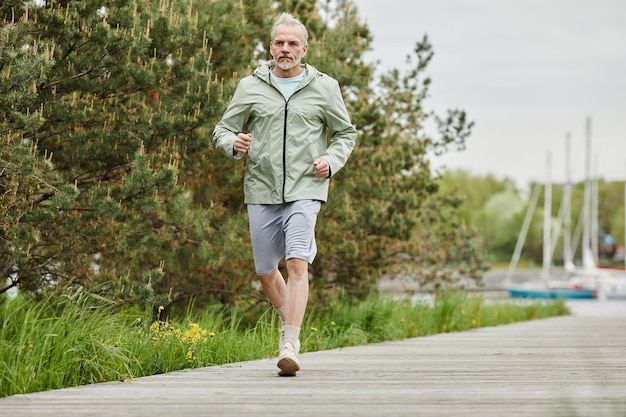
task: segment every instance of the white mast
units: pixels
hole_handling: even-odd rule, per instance
[[[571,138],[569,133],[566,134],[565,159],[565,171],[566,179],[563,198],[565,203],[564,210],[564,218],[563,224],[564,226],[563,237],[564,269],[567,271],[573,271],[574,269],[571,240],[571,195],[572,189],[570,163],[570,150]]]
[[[551,256],[552,250],[551,246],[552,214],[552,194],[551,171],[551,153],[548,151],[547,158],[547,169],[546,182],[544,194],[544,214],[543,237],[543,263],[542,276],[544,279],[548,278],[551,261]]]
[[[582,263],[584,269],[591,269],[596,265],[593,265],[590,245],[591,239],[590,235],[591,223],[590,209],[591,203],[591,160],[591,118],[588,116],[586,120],[586,140],[585,163],[585,179],[584,192],[583,215],[583,237],[581,246],[582,254]]]
[[[599,258],[598,256],[599,252],[598,244],[599,230],[599,194],[598,165],[598,160],[597,155],[594,158],[592,181],[591,208],[591,230],[590,241],[591,252],[593,255],[594,264],[597,265]]]

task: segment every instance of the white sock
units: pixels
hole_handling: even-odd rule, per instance
[[[282,331],[282,335],[283,343],[287,342],[291,342],[295,349],[297,354],[299,352],[300,344],[299,339],[300,327],[291,325],[283,325]]]

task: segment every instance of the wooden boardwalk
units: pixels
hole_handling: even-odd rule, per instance
[[[206,368],[142,378],[126,383],[114,382],[4,398],[0,398],[0,417],[89,416],[165,416],[172,417],[205,416],[479,416],[594,416],[626,416],[626,302],[579,301],[574,307],[574,315],[456,333],[305,354],[301,355],[302,371],[294,378],[277,377],[275,373],[275,360],[263,360]]]

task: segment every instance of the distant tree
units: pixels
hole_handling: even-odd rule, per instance
[[[508,178],[498,178],[491,174],[483,175],[476,175],[466,170],[458,169],[446,170],[441,174],[440,189],[444,193],[453,192],[463,199],[463,204],[461,210],[463,218],[466,223],[476,226],[480,225],[476,217],[479,216],[486,203],[496,194],[507,192],[519,193],[518,187],[512,179]]]
[[[520,215],[525,215],[524,209],[526,202],[521,199],[515,190],[508,190],[492,195],[485,203],[477,219],[481,233],[486,243],[491,260],[500,262],[509,260],[513,254],[517,239],[520,233]]]
[[[599,204],[598,211],[598,215],[599,225],[598,230],[600,234],[605,233],[611,234],[616,240],[618,244],[624,244],[624,213],[626,202],[626,196],[624,196],[624,181],[606,181],[601,178],[598,182],[598,200]]]

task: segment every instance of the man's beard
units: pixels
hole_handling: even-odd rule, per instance
[[[285,62],[279,62],[277,59],[275,63],[277,67],[278,67],[282,70],[286,71],[290,70],[294,68],[300,64],[300,60],[298,59],[299,60],[295,60],[291,63]]]

